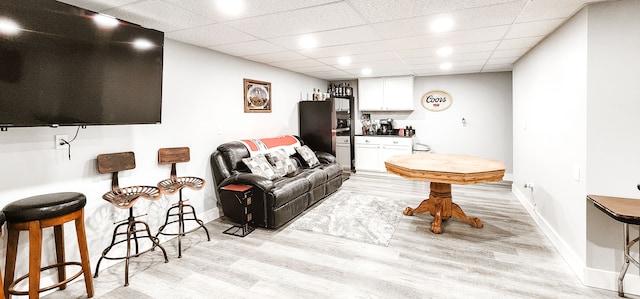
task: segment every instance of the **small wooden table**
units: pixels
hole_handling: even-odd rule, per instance
[[[483,228],[483,222],[478,218],[469,218],[458,205],[452,202],[451,184],[471,184],[483,182],[497,181],[502,179],[506,168],[503,162],[464,155],[437,154],[427,153],[414,154],[394,156],[385,161],[387,171],[412,180],[422,180],[431,182],[429,198],[422,201],[419,206],[415,208],[407,207],[403,213],[408,216],[429,211],[434,218],[431,227],[431,231],[438,234],[442,232],[441,221],[453,217],[468,223],[474,227]]]
[[[624,262],[619,274],[618,281],[618,294],[620,297],[624,297],[623,285],[623,280],[631,261],[636,267],[640,268],[640,262],[630,255],[630,248],[640,241],[640,236],[630,241],[629,232],[629,224],[640,225],[640,200],[636,199],[615,197],[594,195],[587,195],[587,199],[593,202],[595,206],[607,215],[616,220],[623,223],[624,245]],[[640,183],[638,187],[640,190]]]

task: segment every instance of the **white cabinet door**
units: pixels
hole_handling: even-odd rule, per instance
[[[369,78],[365,78],[359,79],[358,88],[359,95],[358,100],[360,111],[408,111],[413,110],[413,77],[409,76],[407,77]]]
[[[355,144],[354,148],[355,152],[355,163],[356,171],[380,171],[379,160],[378,154],[379,156],[380,141],[378,137],[355,136]]]
[[[414,101],[413,96],[413,77],[391,77],[389,78],[385,78],[384,91],[384,106],[385,110],[413,110]]]
[[[351,170],[351,145],[349,136],[336,136],[336,158],[338,162],[342,165],[343,170]]]
[[[376,111],[383,110],[384,82],[384,78],[366,78],[358,80],[358,96],[359,110],[364,111]]]
[[[412,148],[413,140],[412,138],[396,137],[386,137],[382,142],[379,155],[381,162],[382,166],[382,171],[386,171],[386,166],[385,168],[384,161],[385,161],[393,156],[398,155],[412,154]]]

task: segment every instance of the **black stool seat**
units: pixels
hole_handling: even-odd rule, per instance
[[[6,218],[3,212],[0,212],[0,229],[5,222],[6,220]]]
[[[73,192],[56,193],[40,195],[26,198],[12,202],[3,208],[5,219],[9,222],[27,222],[37,220],[47,219],[65,215],[82,209],[86,203],[86,199],[85,194]]]
[[[4,207],[3,211],[8,231],[4,282],[3,286],[5,297],[9,298],[13,295],[27,295],[31,298],[38,299],[40,292],[45,292],[57,288],[64,290],[68,283],[84,274],[85,286],[89,298],[93,296],[93,287],[89,257],[84,224],[84,207],[86,203],[86,195],[72,191],[39,195],[25,198],[13,202]],[[20,232],[28,232],[29,240],[29,246],[28,273],[15,279]],[[66,261],[64,231],[64,223],[74,222],[78,249],[80,256],[80,261]],[[43,229],[53,227],[55,247],[56,263],[42,267],[43,235]],[[40,286],[41,272],[51,269],[57,269],[58,282],[46,286]],[[67,276],[66,266],[77,266],[81,268],[78,272],[71,276]],[[21,282],[28,279],[28,290],[18,290],[15,286],[24,286]]]

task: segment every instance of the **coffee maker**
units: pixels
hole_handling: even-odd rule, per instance
[[[389,118],[384,118],[386,119],[380,119],[379,122],[380,126],[379,130],[379,134],[384,135],[392,135],[393,133],[393,119]]]

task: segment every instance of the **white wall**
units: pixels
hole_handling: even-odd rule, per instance
[[[584,177],[586,162],[586,132],[587,48],[586,11],[582,11],[575,16],[531,51],[515,65],[513,72],[513,119],[514,191],[523,200],[523,204],[533,212],[539,223],[576,272],[580,272],[584,268],[585,246],[585,199],[586,183]],[[524,183],[534,183],[533,192],[523,189]]]
[[[637,54],[640,50],[640,19],[640,0],[624,0],[589,5],[531,51],[514,66],[513,74],[514,192],[572,267],[578,277],[588,286],[615,290],[618,271],[622,263],[622,225],[598,210],[586,200],[587,193],[638,198],[640,194],[637,189],[640,142],[635,138],[633,129],[640,126],[637,114],[640,108],[637,74],[640,64]],[[625,280],[625,292],[635,294],[640,294],[638,271],[632,267]],[[527,182],[535,183],[533,192],[522,187]]]
[[[202,192],[188,190],[183,193],[195,207],[200,217],[207,221],[219,217],[208,158],[218,145],[229,140],[259,137],[273,137],[284,134],[298,134],[297,103],[302,95],[319,86],[326,87],[326,81],[252,62],[166,39],[164,62],[162,125],[92,126],[81,130],[71,149],[71,161],[67,157],[67,150],[54,150],[54,134],[68,134],[71,138],[75,133],[76,127],[44,128],[12,128],[5,132],[0,132],[0,206],[25,197],[46,193],[65,191],[83,192],[87,197],[86,226],[92,265],[94,269],[101,252],[110,242],[114,221],[126,219],[127,210],[119,210],[100,197],[110,189],[111,175],[96,173],[96,158],[98,154],[133,150],[136,155],[136,169],[120,173],[120,185],[155,185],[161,180],[169,177],[170,165],[157,165],[157,149],[163,147],[186,146],[191,147],[191,161],[177,166],[178,175],[198,176],[206,180],[207,184]],[[243,113],[243,78],[272,82],[273,113]],[[143,199],[135,205],[139,210],[136,215],[149,211],[149,216],[144,217],[155,231],[159,226],[169,205],[177,201],[177,196],[151,203]],[[17,274],[26,273],[27,257],[26,235],[22,234]],[[69,257],[76,257],[73,226],[68,226],[67,249]],[[52,233],[45,233],[47,246],[52,246]],[[52,262],[55,258],[49,254],[43,261]],[[175,242],[168,242],[169,246],[175,246]],[[3,246],[0,255],[5,256]],[[45,252],[53,253],[51,248]]]
[[[634,198],[640,198],[640,192],[636,186],[640,181],[640,142],[636,131],[640,126],[640,91],[638,87],[638,70],[640,70],[640,17],[640,0],[629,0],[589,6],[588,75],[587,138],[587,194],[595,194]],[[604,214],[590,204],[587,211],[587,255],[586,259],[588,279],[585,283],[602,287],[614,288],[617,273],[622,265],[623,256],[622,225]],[[640,293],[640,281],[636,267],[631,266],[625,280],[625,289],[630,292]]]
[[[377,119],[390,117],[394,119],[397,127],[404,127],[410,124],[416,131],[417,142],[428,144],[433,152],[465,154],[502,161],[507,167],[505,179],[511,179],[512,168],[512,72],[496,72],[492,73],[414,77],[414,110],[410,112],[369,112],[372,119]],[[449,93],[453,100],[452,106],[445,111],[433,112],[425,109],[420,102],[422,95],[430,90],[443,90]],[[462,118],[465,118],[467,124],[463,127]],[[356,121],[356,129],[361,125]]]

